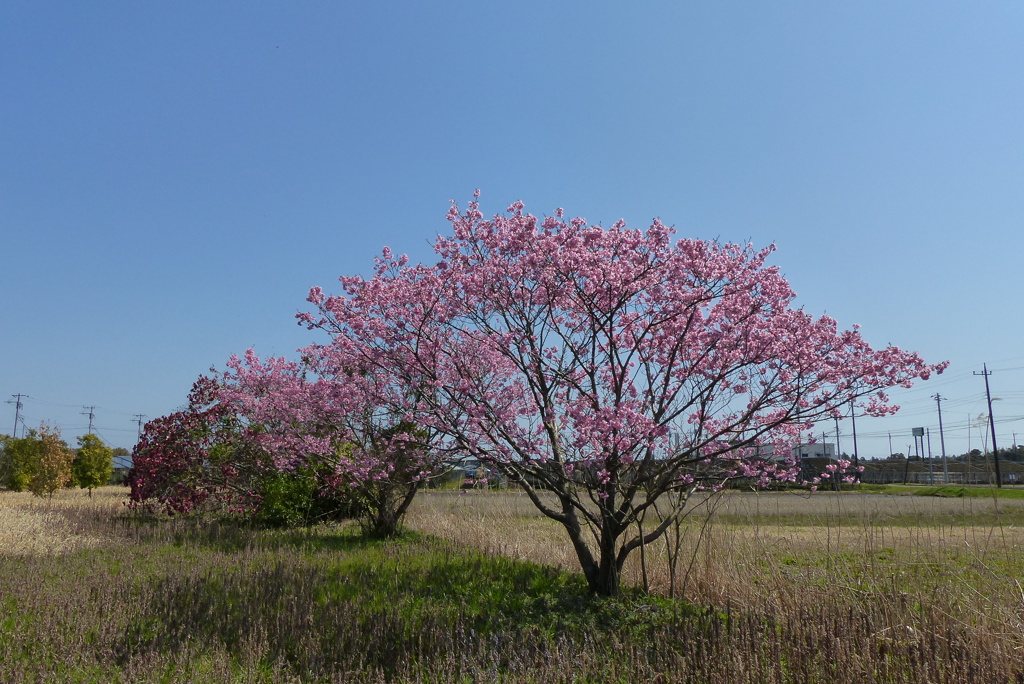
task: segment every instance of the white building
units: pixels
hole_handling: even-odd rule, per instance
[[[793,456],[800,459],[807,458],[822,458],[835,459],[836,455],[835,450],[835,445],[830,443],[819,442],[815,443],[801,444],[793,449]]]

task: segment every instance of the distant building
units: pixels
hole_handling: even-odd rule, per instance
[[[815,458],[821,458],[834,459],[836,455],[835,452],[835,445],[830,443],[809,443],[799,445],[793,449],[793,456],[800,459]]]
[[[774,444],[766,444],[754,445],[746,448],[749,450],[751,458],[768,461],[771,460],[778,461],[784,459],[776,453]]]

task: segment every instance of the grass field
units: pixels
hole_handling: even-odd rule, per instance
[[[462,681],[901,682],[1024,682],[1024,499],[850,493],[729,493],[699,503],[669,541],[678,540],[679,556],[673,573],[661,541],[633,557],[625,576],[632,590],[619,600],[601,600],[588,596],[560,527],[540,516],[524,496],[506,492],[423,492],[406,520],[411,533],[394,542],[361,540],[350,525],[267,531],[216,520],[152,520],[125,515],[122,488],[104,488],[89,499],[80,491],[59,492],[52,501],[0,491],[0,682],[148,682]]]

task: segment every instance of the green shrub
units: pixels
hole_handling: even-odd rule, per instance
[[[253,517],[261,523],[272,526],[285,526],[308,525],[326,521],[334,521],[355,517],[358,506],[352,498],[329,487],[321,476],[313,468],[302,468],[292,472],[271,471],[261,478],[259,486],[259,502]]]

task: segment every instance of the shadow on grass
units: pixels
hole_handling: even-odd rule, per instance
[[[236,518],[196,515],[172,517],[131,512],[119,517],[117,525],[122,532],[134,542],[146,544],[167,544],[225,553],[234,553],[257,550],[270,551],[288,548],[299,548],[322,551],[345,552],[379,544],[385,540],[369,538],[359,534],[357,526],[349,522],[324,524],[311,527],[277,527]]]
[[[523,561],[489,556],[432,538],[411,534],[395,541],[368,540],[353,534],[327,535],[315,530],[275,531],[272,544],[261,542],[261,554],[217,554],[207,562],[158,579],[143,598],[145,604],[124,631],[115,650],[121,663],[149,654],[180,651],[195,642],[220,643],[245,662],[286,662],[293,671],[313,673],[334,672],[338,664],[391,672],[400,664],[500,646],[511,658],[516,652],[549,648],[558,643],[592,641],[611,634],[636,637],[666,629],[705,633],[720,630],[723,616],[679,602],[630,593],[613,600],[590,595],[581,576]],[[207,542],[219,550],[239,546],[234,536],[226,546],[223,531]]]

